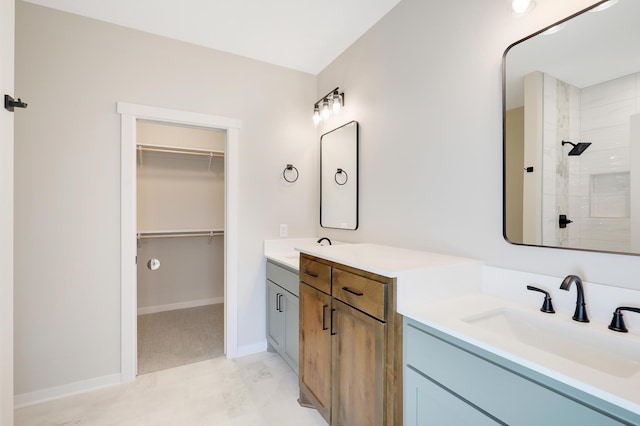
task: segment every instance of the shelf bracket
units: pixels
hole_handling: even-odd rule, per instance
[[[137,248],[140,249],[141,247],[141,237],[140,233],[137,233]]]
[[[210,151],[209,156],[208,171],[210,171],[212,162],[212,160],[214,156],[213,152],[211,152]]]
[[[142,166],[142,148],[141,146],[137,146],[138,153],[139,165]]]

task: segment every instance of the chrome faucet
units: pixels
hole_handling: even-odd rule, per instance
[[[585,301],[583,288],[582,284],[582,280],[576,275],[567,275],[561,284],[560,289],[568,291],[572,283],[575,283],[577,288],[577,294],[576,307],[575,312],[572,318],[576,321],[581,322],[589,322],[586,310],[586,305]]]
[[[328,245],[332,245],[332,243],[330,239],[326,237],[324,237],[320,238],[317,242],[317,243],[323,245],[321,244],[323,240],[325,240],[330,244]]]

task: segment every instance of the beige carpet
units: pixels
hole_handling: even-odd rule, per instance
[[[216,304],[199,307],[148,314],[138,316],[138,371],[139,375],[197,362],[222,356],[224,352],[224,333],[223,329],[224,317],[224,304]]]

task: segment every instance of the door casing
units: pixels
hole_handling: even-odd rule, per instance
[[[238,190],[239,137],[240,120],[191,112],[118,102],[116,111],[121,114],[121,368],[122,382],[129,382],[135,379],[137,372],[137,277],[136,258],[137,252],[136,229],[136,147],[137,134],[136,129],[137,120],[143,120],[166,124],[174,124],[226,131],[225,156],[225,237],[224,306],[225,310],[224,347],[227,358],[235,358],[238,353],[237,333],[238,321],[237,283],[238,279]]]

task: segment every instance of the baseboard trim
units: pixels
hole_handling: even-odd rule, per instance
[[[215,304],[224,303],[224,297],[218,297],[216,298],[202,299],[171,304],[161,305],[147,307],[137,308],[137,315],[141,315],[161,312],[175,310],[180,309],[184,309],[202,306]]]
[[[122,384],[122,374],[114,374],[58,386],[44,389],[14,396],[14,409],[16,409],[79,394],[117,385]],[[250,355],[267,351],[267,340],[251,345],[239,346],[236,355],[238,357]],[[214,304],[210,302],[194,306],[200,306]],[[218,300],[216,299],[206,299],[209,300]]]
[[[117,385],[122,383],[122,378],[121,374],[109,375],[63,385],[26,393],[14,396],[14,408],[16,409],[53,400]]]
[[[239,357],[253,354],[267,351],[267,340],[251,345],[242,346],[238,346],[236,356]]]

